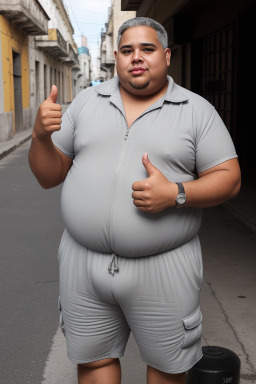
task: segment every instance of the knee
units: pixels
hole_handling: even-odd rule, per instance
[[[102,368],[112,364],[117,364],[119,361],[119,359],[115,358],[106,358],[108,359],[104,359],[92,362],[79,364],[80,367],[91,368],[93,369],[98,368]]]

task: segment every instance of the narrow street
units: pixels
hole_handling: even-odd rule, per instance
[[[40,187],[30,171],[27,159],[29,144],[26,143],[0,161],[0,177],[1,181],[0,198],[1,203],[0,207],[1,217],[0,226],[1,246],[0,269],[1,312],[0,321],[0,384],[13,383],[21,384],[30,383],[36,384],[41,382],[45,365],[58,324],[57,302],[58,292],[58,269],[56,256],[59,240],[63,229],[59,207],[59,189],[45,191]]]
[[[29,141],[0,161],[0,210],[1,214],[0,229],[0,287],[1,291],[0,306],[1,310],[0,323],[0,384],[76,384],[76,367],[67,361],[64,336],[58,329],[58,274],[57,251],[63,228],[59,205],[60,187],[50,190],[43,190],[38,184],[31,172],[27,161]],[[256,236],[242,225],[222,206],[205,210],[200,236],[203,250],[205,274],[202,292],[203,332],[203,345],[217,345],[233,350],[241,359],[241,384],[256,382],[255,324],[256,312],[255,298],[256,294],[255,276],[256,266]],[[130,338],[125,355],[121,360],[123,371],[123,384],[145,384],[146,365],[141,361],[134,339]]]

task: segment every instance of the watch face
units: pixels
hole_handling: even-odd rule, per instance
[[[186,200],[186,195],[183,193],[182,193],[178,195],[176,199],[177,203],[177,204],[181,205],[185,204]]]

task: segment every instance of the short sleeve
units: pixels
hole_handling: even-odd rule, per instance
[[[208,122],[206,126],[202,131],[201,135],[198,139],[196,147],[196,165],[197,173],[199,173],[218,165],[237,156],[235,148],[233,142],[229,133],[221,118],[214,108]]]
[[[73,101],[64,114],[62,118],[61,128],[60,130],[53,133],[51,137],[54,145],[64,153],[64,154],[73,159],[75,157],[74,150],[74,138],[75,122],[73,114],[73,110],[75,106]]]

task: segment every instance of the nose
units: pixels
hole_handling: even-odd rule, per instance
[[[134,50],[132,57],[132,64],[137,63],[142,63],[144,60],[141,54],[140,50]]]

